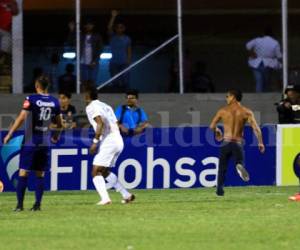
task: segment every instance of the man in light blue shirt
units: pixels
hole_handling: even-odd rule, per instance
[[[137,105],[138,103],[138,91],[134,90],[129,90],[126,94],[127,101],[126,105],[122,105],[118,107],[115,111],[115,114],[118,120],[118,122],[119,128],[123,136],[131,136],[143,133],[145,129],[145,128],[149,126],[148,117],[144,110]]]
[[[124,24],[120,22],[115,22],[116,17],[119,15],[119,11],[113,10],[111,14],[111,18],[108,25],[108,34],[110,37],[110,45],[112,56],[110,63],[110,73],[112,77],[117,74],[129,66],[131,62],[131,56],[132,52],[131,45],[131,41],[130,37],[125,34],[126,28]],[[124,90],[128,88],[129,82],[129,74],[125,73],[116,80],[115,83],[120,90]]]

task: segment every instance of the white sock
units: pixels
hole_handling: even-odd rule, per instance
[[[131,195],[122,185],[118,180],[116,175],[115,174],[111,172],[106,178],[106,180],[110,186],[114,187],[118,193],[119,192],[120,192],[123,198],[126,199],[130,197]]]
[[[106,189],[105,181],[103,176],[98,175],[93,178],[93,181],[94,185],[102,200],[106,201],[110,200],[108,193]]]
[[[114,187],[113,186],[111,183],[107,182],[106,185],[106,189],[109,190]]]
[[[107,181],[106,185],[106,189],[108,190],[114,187],[115,183],[116,183],[117,179],[116,175],[112,173],[111,173],[104,179]]]

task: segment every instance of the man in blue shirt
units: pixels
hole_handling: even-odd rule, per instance
[[[23,204],[28,177],[30,171],[34,171],[36,175],[35,202],[31,210],[36,211],[40,210],[41,202],[44,190],[44,179],[45,171],[48,170],[48,154],[50,142],[57,143],[59,139],[60,130],[62,126],[59,101],[48,94],[49,80],[43,76],[38,78],[35,84],[37,94],[27,96],[23,104],[22,110],[4,139],[4,144],[7,144],[12,137],[14,132],[22,126],[25,121],[25,133],[20,154],[19,178],[17,186],[17,205],[14,211],[19,212],[23,210]],[[49,130],[49,126],[52,122],[57,124],[57,130],[51,135]]]
[[[132,51],[131,46],[131,41],[130,37],[125,34],[126,29],[125,25],[121,22],[115,22],[116,17],[119,15],[119,11],[113,10],[111,14],[111,18],[108,25],[108,34],[110,37],[110,45],[112,56],[110,63],[110,72],[111,76],[113,76],[120,72],[129,66],[131,62]],[[130,74],[126,73],[121,76],[115,81],[116,85],[121,89],[127,89],[129,82],[129,75]]]
[[[130,90],[126,92],[127,103],[128,104],[119,106],[115,111],[115,114],[118,120],[119,128],[123,136],[131,136],[136,135],[142,133],[145,129],[145,128],[149,126],[148,117],[144,110],[142,108],[138,107],[138,91],[136,90]]]
[[[92,20],[87,20],[84,26],[84,32],[82,33],[81,40],[81,79],[83,86],[95,85],[96,84],[99,68],[99,56],[101,53],[103,45],[101,36],[93,30],[95,26]]]

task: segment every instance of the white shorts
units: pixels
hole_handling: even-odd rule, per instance
[[[11,35],[10,33],[5,31],[1,29],[0,30],[0,50],[7,53],[11,53],[12,46],[12,42]]]
[[[112,167],[114,167],[116,163],[117,159],[121,153],[124,147],[123,139],[122,138],[119,133],[112,133],[108,135],[101,141],[98,152],[95,156],[93,162],[93,166]]]

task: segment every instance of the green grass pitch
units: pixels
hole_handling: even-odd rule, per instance
[[[208,188],[192,189],[154,190],[134,190],[138,200],[133,204],[121,205],[119,194],[111,191],[112,205],[103,207],[97,206],[98,197],[95,191],[79,192],[46,192],[41,212],[32,212],[28,211],[33,202],[34,193],[27,193],[24,212],[19,213],[11,212],[15,205],[15,193],[0,193],[0,249],[18,249],[22,250],[33,249],[46,250],[50,249],[65,250],[87,249],[110,250],[171,250],[175,249],[182,250],[214,249],[218,250],[231,249],[241,250],[278,249],[300,249],[300,203],[287,201],[288,196],[298,191],[298,187],[242,187],[240,188],[226,188],[225,197],[216,197],[213,189]]]

